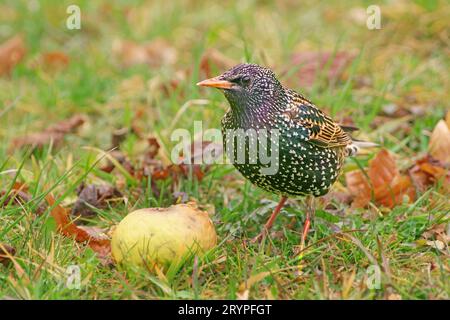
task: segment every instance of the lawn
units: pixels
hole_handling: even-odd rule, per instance
[[[444,126],[450,99],[449,21],[450,7],[446,1],[378,1],[381,15],[381,29],[368,29],[366,8],[374,1],[240,1],[236,3],[221,1],[51,1],[4,0],[0,5],[0,44],[12,39],[18,64],[10,62],[0,47],[0,278],[0,299],[448,299],[450,294],[449,259],[449,131],[441,130],[430,147],[430,140],[438,123]],[[194,121],[201,121],[204,129],[217,128],[229,105],[219,91],[197,88],[196,83],[243,61],[271,67],[284,85],[303,93],[338,122],[359,127],[355,137],[380,143],[380,148],[368,149],[357,157],[347,158],[343,174],[330,193],[318,201],[316,216],[304,250],[299,251],[304,212],[303,199],[289,199],[268,238],[260,244],[247,242],[258,233],[279,199],[251,185],[228,163],[167,169],[176,141],[170,138],[175,129],[194,131]],[[51,212],[57,208],[73,209],[71,217],[79,225],[102,227],[107,237],[126,214],[141,207],[164,207],[191,200],[209,213],[218,233],[218,245],[206,255],[188,258],[186,262],[158,270],[118,266],[84,243],[61,233]],[[115,191],[106,200],[87,208],[81,217],[73,213],[83,186],[107,186]],[[390,180],[384,187],[392,192],[378,197],[374,183],[352,186],[352,176],[366,177],[372,167],[376,175],[382,171],[383,157],[388,157]],[[74,3],[81,9],[81,29],[67,29],[68,7]],[[388,189],[400,181],[408,183],[396,191]],[[74,285],[73,270],[79,270],[80,282]],[[48,205],[48,194],[56,199],[56,205]],[[368,199],[357,192],[367,187]],[[156,144],[160,144],[156,156],[150,153]],[[120,145],[120,152],[110,150]]]

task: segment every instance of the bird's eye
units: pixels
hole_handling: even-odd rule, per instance
[[[247,86],[250,82],[251,80],[249,76],[244,76],[240,77],[239,81],[242,86]]]
[[[236,84],[241,87],[246,87],[250,84],[251,80],[250,76],[245,75],[243,76],[237,76],[232,79],[228,80]]]

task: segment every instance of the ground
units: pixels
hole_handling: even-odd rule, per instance
[[[291,299],[448,299],[450,294],[448,246],[438,248],[426,241],[435,240],[433,230],[447,226],[450,209],[447,195],[439,185],[432,185],[409,201],[406,197],[388,209],[374,202],[360,208],[346,200],[347,184],[344,173],[328,198],[321,199],[305,251],[298,253],[303,218],[303,199],[290,199],[275,224],[273,235],[260,245],[245,241],[258,233],[279,198],[248,184],[231,165],[211,165],[201,180],[193,173],[174,181],[169,178],[151,183],[128,176],[116,168],[110,173],[101,170],[96,161],[101,153],[110,149],[112,131],[138,125],[141,134],[155,136],[161,145],[159,158],[168,158],[175,143],[170,138],[174,129],[185,128],[193,132],[193,120],[203,121],[203,128],[218,128],[228,104],[219,92],[199,89],[195,83],[238,62],[248,61],[269,66],[279,75],[282,82],[306,95],[338,121],[360,127],[359,137],[377,142],[392,153],[400,170],[404,170],[429,152],[430,133],[449,108],[449,6],[443,1],[378,1],[381,14],[381,29],[370,29],[366,26],[368,1],[315,2],[310,1],[242,1],[238,3],[203,1],[25,1],[5,0],[0,5],[0,43],[17,35],[23,39],[26,52],[23,59],[9,72],[0,76],[0,174],[1,204],[16,181],[26,186],[31,198],[19,204],[11,201],[0,208],[0,242],[16,249],[13,260],[0,265],[0,298],[49,299],[208,299],[212,298]],[[109,184],[118,188],[126,201],[110,201],[107,206],[96,209],[88,223],[108,230],[134,209],[152,206],[169,206],[185,196],[207,209],[216,226],[219,239],[217,247],[205,256],[191,259],[177,268],[156,272],[105,265],[91,248],[59,233],[43,198],[49,191],[63,207],[72,208],[77,198],[77,189],[82,184]],[[53,124],[80,113],[85,123],[55,143],[34,150],[18,147],[16,138],[43,131]],[[342,70],[327,62],[315,75],[297,63],[308,51],[315,60],[317,51],[328,53],[345,64]],[[136,133],[128,135],[120,147],[134,165],[142,154],[141,140]],[[366,167],[379,150],[373,149],[358,157],[347,160],[345,172]],[[66,25],[67,7],[75,3],[81,8],[81,29],[69,30]],[[71,287],[67,270],[71,265],[80,270],[81,284]],[[137,63],[144,43],[151,43],[142,63]]]

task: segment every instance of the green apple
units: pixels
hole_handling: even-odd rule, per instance
[[[117,263],[153,266],[154,264],[165,265],[178,261],[187,255],[194,254],[200,254],[216,246],[217,236],[214,226],[207,213],[190,204],[179,204],[166,208],[149,208],[137,210],[127,215],[119,224],[114,231],[111,244],[112,248],[112,256]]]

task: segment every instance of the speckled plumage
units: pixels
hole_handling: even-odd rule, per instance
[[[339,175],[346,155],[354,154],[357,149],[348,133],[339,125],[321,111],[310,101],[291,89],[284,88],[271,70],[254,64],[240,64],[216,78],[233,83],[233,88],[223,90],[225,96],[229,102],[231,107],[222,120],[222,127],[225,143],[227,139],[227,131],[239,129],[254,129],[258,131],[265,129],[270,133],[275,129],[279,130],[279,138],[278,171],[272,175],[262,174],[260,169],[264,166],[258,158],[255,163],[234,163],[235,167],[251,182],[265,190],[287,197],[306,195],[320,196],[326,194]],[[243,150],[233,149],[235,158],[240,151],[248,154],[249,146],[247,143]]]

